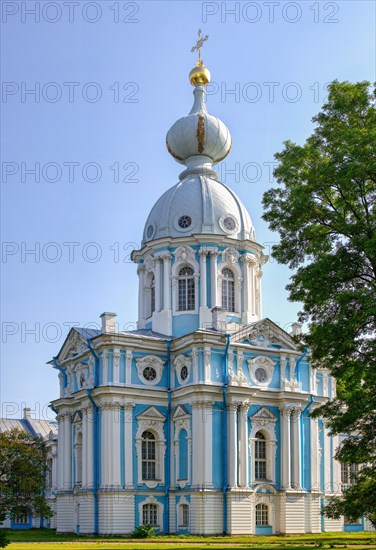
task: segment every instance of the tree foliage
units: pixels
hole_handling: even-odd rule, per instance
[[[347,437],[343,445],[337,452],[337,459],[347,463],[364,463],[369,466],[359,474],[357,482],[342,498],[333,499],[325,511],[331,517],[337,517],[341,513],[353,518],[363,513],[376,525],[376,340],[376,312],[375,301],[376,279],[376,230],[375,209],[376,187],[376,123],[375,94],[368,82],[353,83],[333,81],[329,87],[329,96],[320,113],[313,120],[316,129],[303,146],[287,141],[282,152],[275,154],[279,163],[274,173],[279,186],[264,193],[265,218],[272,230],[280,233],[280,243],[273,248],[273,257],[294,270],[288,288],[290,300],[303,303],[300,322],[307,322],[308,330],[304,337],[311,350],[313,365],[328,367],[337,380],[337,398],[318,409],[315,414],[325,417],[333,433],[355,434],[357,437]]]
[[[11,431],[0,433],[0,524],[10,515],[37,515],[47,518],[53,515],[43,495],[43,490],[45,482],[46,452],[42,438],[33,437],[22,431],[15,429]]]

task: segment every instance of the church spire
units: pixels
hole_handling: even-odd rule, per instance
[[[205,67],[201,57],[201,49],[208,36],[203,36],[199,29],[198,41],[191,51],[198,51],[199,58],[195,66],[191,71],[189,77],[191,83],[194,87],[194,102],[191,110],[188,115],[178,120],[169,130],[166,137],[166,143],[168,151],[178,163],[187,165],[187,169],[180,176],[181,180],[192,174],[206,175],[217,181],[218,177],[212,166],[225,158],[231,150],[231,135],[226,125],[219,119],[209,114],[206,105],[206,86],[210,81],[210,71]]]

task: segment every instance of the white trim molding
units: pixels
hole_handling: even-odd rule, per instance
[[[249,443],[250,454],[252,467],[251,468],[251,483],[253,484],[259,480],[255,480],[255,444],[257,432],[261,432],[264,436],[266,441],[266,480],[271,483],[275,483],[276,477],[276,462],[277,440],[275,429],[277,418],[267,407],[263,407],[250,417],[251,423],[251,429]]]
[[[141,382],[145,383],[144,384],[153,386],[158,384],[162,377],[163,372],[163,368],[165,363],[160,357],[153,355],[147,355],[142,357],[136,358],[136,364],[138,376]],[[156,376],[152,381],[144,377],[144,370],[148,367],[152,368],[156,371]]]
[[[153,496],[149,496],[144,500],[139,503],[139,525],[142,525],[143,513],[143,506],[148,504],[152,504],[157,506],[157,519],[158,525],[153,526],[160,530],[162,530],[163,526],[163,517],[164,505]]]
[[[164,428],[165,417],[153,405],[145,411],[137,416],[138,429],[136,435],[136,450],[137,460],[138,484],[144,484],[150,488],[154,488],[159,484],[164,485],[165,473],[164,462],[166,450],[166,444],[163,426]],[[155,437],[156,447],[156,480],[146,480],[142,479],[142,436],[145,431],[151,431]]]
[[[182,354],[177,355],[173,361],[173,365],[175,369],[178,380],[180,385],[184,385],[188,384],[191,376],[192,364],[192,358],[186,356]],[[187,375],[183,380],[182,375],[182,370],[185,366],[187,370]]]
[[[178,315],[190,313],[191,314],[198,314],[199,290],[198,282],[199,278],[199,265],[196,259],[196,252],[189,246],[183,246],[179,246],[173,253],[175,259],[171,269],[172,289],[172,307],[174,315]],[[195,310],[188,310],[180,311],[179,309],[178,282],[180,269],[186,266],[192,268],[194,272],[193,274],[195,293]]]
[[[174,424],[174,432],[175,477],[175,484],[182,488],[191,483],[191,469],[192,447],[191,418],[187,411],[179,404],[172,417]],[[188,475],[186,480],[181,480],[178,478],[179,474],[179,437],[180,433],[184,429],[187,433],[188,458],[187,456],[188,467],[187,465]]]
[[[272,379],[275,365],[275,363],[270,357],[262,356],[261,355],[247,360],[250,377],[253,384],[262,387],[267,387],[270,383]],[[256,376],[256,371],[259,369],[263,369],[266,374],[265,380],[258,380]]]
[[[241,302],[242,280],[243,282],[242,272],[239,263],[240,254],[234,247],[227,247],[222,253],[222,261],[218,266],[217,283],[218,301],[221,306],[222,304],[222,281],[223,277],[222,273],[223,269],[228,268],[233,272],[234,278],[234,303],[235,311],[228,311],[227,314],[232,314],[241,317]]]

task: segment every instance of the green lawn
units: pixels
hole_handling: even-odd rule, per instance
[[[14,530],[9,532],[11,541],[10,550],[31,550],[36,547],[40,550],[90,550],[145,549],[143,550],[154,549],[211,549],[215,550],[233,548],[259,550],[299,550],[305,548],[351,548],[356,550],[376,548],[376,535],[372,533],[328,533],[316,535],[278,536],[235,536],[231,537],[225,536],[212,537],[182,536],[170,535],[141,540],[124,537],[86,537],[75,535],[69,535],[57,534],[53,531],[44,529],[34,529],[30,530]]]

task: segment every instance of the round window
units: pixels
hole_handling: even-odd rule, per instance
[[[157,372],[156,371],[153,367],[149,366],[148,366],[144,368],[143,372],[143,376],[146,380],[151,381],[155,380],[157,376]]]
[[[224,227],[229,231],[234,231],[236,228],[236,224],[235,219],[230,216],[228,216],[224,218],[223,223]]]
[[[154,229],[153,225],[149,225],[147,229],[147,238],[150,239],[152,238],[154,233]]]
[[[180,228],[184,229],[188,228],[192,224],[192,220],[190,216],[186,215],[184,215],[180,217],[178,221],[178,224]]]
[[[187,379],[188,377],[188,369],[186,365],[183,365],[180,372],[180,376],[183,381]]]
[[[258,367],[255,371],[255,377],[258,382],[265,382],[268,378],[268,374],[266,370],[264,368]]]

